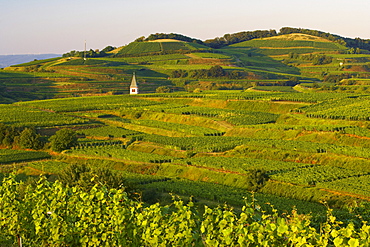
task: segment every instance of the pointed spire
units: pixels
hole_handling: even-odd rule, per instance
[[[130,87],[130,94],[138,94],[138,86],[136,80],[135,72],[134,71]]]
[[[139,87],[137,85],[136,79],[135,72],[133,72],[133,75],[131,83],[130,88],[133,87],[137,87],[135,88]]]

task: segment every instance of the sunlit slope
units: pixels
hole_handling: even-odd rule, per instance
[[[2,123],[17,126],[39,127],[40,134],[49,135],[53,126],[73,128],[82,134],[78,145],[64,154],[74,159],[112,160],[135,165],[130,168],[131,172],[141,173],[140,165],[146,167],[147,175],[170,177],[171,181],[162,181],[164,186],[170,186],[173,178],[179,178],[231,186],[240,189],[248,189],[248,184],[244,180],[249,171],[262,168],[270,178],[260,191],[267,195],[281,196],[292,199],[305,201],[318,202],[330,196],[334,198],[332,203],[342,204],[350,197],[370,200],[368,181],[370,169],[369,152],[370,145],[369,116],[369,96],[343,93],[283,93],[223,90],[194,93],[149,94],[133,96],[123,95],[88,97],[78,97],[25,102],[2,106],[0,112]]]
[[[122,48],[117,54],[117,56],[129,56],[155,54],[165,54],[179,52],[184,52],[200,50],[204,51],[207,50],[211,50],[210,48],[200,44],[181,41],[169,39],[162,40],[158,40],[145,42],[133,42]]]
[[[337,43],[321,38],[309,35],[303,34],[289,34],[267,38],[259,39],[255,39],[231,45],[231,47],[240,48],[257,48],[260,53],[271,56],[276,55],[282,55],[292,53],[304,54],[307,53],[314,53],[318,52],[323,53],[337,53],[343,51],[347,49],[346,47]]]
[[[243,67],[256,71],[261,70],[270,72],[269,78],[275,79],[274,75],[281,75],[285,73],[285,77],[294,76],[300,79],[300,83],[310,82],[304,85],[314,90],[313,86],[325,91],[332,90],[336,90],[356,92],[362,92],[366,91],[365,85],[369,85],[367,79],[370,75],[370,57],[365,51],[350,49],[338,43],[322,38],[310,35],[294,33],[292,34],[282,35],[260,39],[255,39],[231,45],[223,49],[224,52],[234,56],[235,60]],[[311,82],[325,82],[330,84],[314,84]]]
[[[300,91],[309,90],[338,90],[365,91],[370,73],[370,56],[366,54],[350,54],[354,51],[334,42],[321,38],[304,34],[290,34],[261,39],[255,39],[235,44],[219,49],[213,49],[198,43],[167,39],[159,39],[151,41],[135,42],[117,49],[103,57],[87,57],[86,60],[80,57],[66,57],[35,61],[6,68],[0,72],[0,86],[4,87],[2,91],[2,102],[59,97],[65,97],[86,95],[127,94],[132,74],[136,73],[141,93],[151,93],[161,86],[167,86],[173,91],[182,91],[232,89],[241,90],[252,89],[279,91],[293,91],[292,87],[299,83],[300,87],[294,87]],[[214,66],[221,66],[223,71],[216,72],[211,70]],[[332,83],[327,85],[320,82]]]

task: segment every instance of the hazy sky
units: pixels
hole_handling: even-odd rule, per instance
[[[67,0],[0,0],[0,54],[63,53],[73,50],[83,50],[85,39],[88,49],[102,49],[108,45],[119,46],[127,44],[141,36],[147,36],[152,33],[178,33],[203,40],[222,36],[227,33],[233,33],[243,31],[274,29],[278,31],[282,27],[292,27],[313,29],[332,33],[347,37],[370,39],[370,0],[212,0]]]

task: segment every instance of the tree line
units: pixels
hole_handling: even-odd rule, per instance
[[[104,57],[107,56],[112,55],[107,52],[109,52],[117,48],[112,46],[108,46],[103,49],[104,50],[99,51],[97,48],[97,50],[93,50],[91,49],[85,52],[86,51],[76,51],[74,50],[69,52],[62,55],[64,57],[80,57],[82,58],[86,56],[86,58]]]
[[[330,56],[323,55],[319,54],[298,55],[297,53],[289,53],[289,58],[292,59],[299,59],[312,62],[313,65],[318,65],[329,64],[332,62],[333,58]]]
[[[161,33],[157,33],[155,34],[151,34],[146,38],[143,36],[135,40],[135,42],[140,42],[156,40],[161,39],[172,39],[179,40],[187,42],[202,44],[203,44],[203,41],[185,36],[180,34],[170,33],[171,34]]]
[[[268,30],[245,31],[231,34],[225,34],[224,36],[206,40],[204,41],[179,34],[173,33],[165,34],[167,33],[159,33],[151,34],[147,37],[143,36],[136,39],[135,42],[142,42],[163,39],[172,39],[201,44],[215,49],[242,42],[254,39],[272,37],[286,34],[299,33],[306,34],[327,39],[342,45],[352,48],[357,52],[362,49],[370,51],[370,39],[352,38],[347,38],[326,32],[308,29],[287,27],[283,27],[278,32],[272,29]],[[102,57],[112,55],[108,53],[117,47],[108,46],[101,51],[97,50],[92,50],[86,51],[86,57]],[[73,51],[63,54],[63,57],[85,57],[85,51]]]
[[[28,149],[39,150],[45,148],[50,148],[51,150],[59,152],[77,145],[77,134],[74,130],[68,129],[63,129],[59,130],[53,135],[50,138],[46,139],[39,134],[37,132],[35,128],[18,128],[14,126],[11,126],[0,123],[0,145],[1,145],[7,148],[19,147],[24,149]]]
[[[324,38],[348,47],[356,49],[356,48],[368,50],[370,51],[370,39],[365,40],[367,39],[355,38],[356,39],[351,38],[347,38],[337,35],[332,34],[325,32],[314,30],[298,28],[296,28],[285,27],[280,29],[279,35],[286,34],[297,33],[301,33],[319,37]]]
[[[272,29],[268,30],[245,31],[231,34],[225,34],[224,36],[206,40],[204,41],[179,34],[173,33],[165,34],[167,33],[159,33],[151,34],[147,37],[143,36],[136,39],[135,42],[142,42],[163,39],[172,39],[201,44],[216,49],[237,43],[260,38],[265,38],[287,34],[298,33],[306,34],[327,39],[329,40],[353,49],[354,53],[358,53],[361,49],[370,51],[370,39],[352,38],[347,38],[326,32],[308,29],[287,27],[283,27],[278,32]],[[107,53],[117,48],[112,46],[108,46],[101,50],[92,50],[86,51],[86,57],[90,58],[95,57],[104,57],[112,54]],[[85,51],[73,51],[63,54],[63,57],[85,57]]]
[[[204,41],[204,44],[213,48],[219,48],[233,44],[254,39],[259,38],[263,38],[282,35],[286,34],[297,33],[301,33],[319,37],[324,38],[348,47],[356,49],[356,48],[368,50],[370,51],[370,39],[365,39],[357,38],[353,39],[344,37],[326,32],[315,30],[287,27],[282,27],[278,33],[276,30],[267,30],[247,31],[230,34],[226,34],[222,37],[218,37]]]
[[[243,74],[241,72],[233,70],[234,71],[229,72],[223,69],[220,65],[215,65],[217,66],[214,66],[209,69],[186,70],[181,69],[172,71],[172,78],[184,78],[188,77],[193,78],[223,78],[234,79],[243,78]]]
[[[264,38],[269,37],[276,36],[279,34],[274,30],[258,30],[256,31],[248,31],[240,32],[232,34],[226,34],[222,37],[218,37],[204,41],[204,44],[213,48],[222,48],[222,47],[241,42],[259,38]]]

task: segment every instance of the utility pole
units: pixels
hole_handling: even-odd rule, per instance
[[[84,61],[86,61],[86,41],[85,39],[84,46]]]

